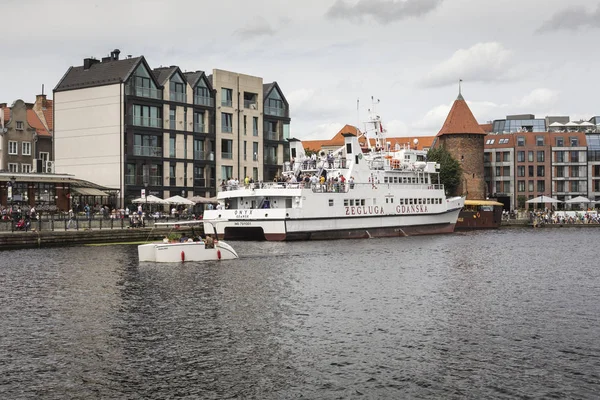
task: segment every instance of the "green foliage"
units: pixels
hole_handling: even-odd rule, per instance
[[[180,241],[181,237],[181,234],[173,232],[170,232],[168,235],[168,240],[171,242],[176,242]]]
[[[526,204],[526,196],[524,195],[518,195],[517,198],[517,205],[518,209],[524,209]]]
[[[305,154],[308,158],[309,157],[313,154],[318,154],[318,150],[315,150],[308,148],[303,149],[305,150]]]
[[[462,176],[462,169],[458,161],[454,159],[450,153],[443,147],[439,146],[428,151],[427,158],[428,161],[434,161],[440,164],[440,181],[444,186],[447,195],[458,195],[456,192],[461,182]]]

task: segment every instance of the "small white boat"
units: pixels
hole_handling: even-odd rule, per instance
[[[169,243],[163,241],[144,244],[138,246],[138,256],[140,262],[146,261],[153,262],[165,262],[210,261],[229,260],[239,258],[235,250],[229,244],[217,239],[216,232],[211,236],[215,238],[212,247],[204,241],[190,241]],[[214,223],[219,221],[185,221],[187,222],[167,223],[156,223],[154,227],[165,226],[186,226],[203,224],[214,228]]]

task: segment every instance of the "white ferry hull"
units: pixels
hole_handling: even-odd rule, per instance
[[[366,238],[410,236],[449,233],[453,233],[460,207],[440,214],[396,215],[349,217],[344,218],[334,217],[306,218],[286,218],[265,220],[248,218],[236,219],[233,210],[222,210],[217,213],[228,220],[217,227],[217,233],[220,239],[235,240],[240,238],[275,241],[312,240],[355,238]]]

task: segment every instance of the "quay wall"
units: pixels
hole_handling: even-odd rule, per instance
[[[160,240],[174,230],[167,228],[137,228],[135,229],[115,229],[93,230],[86,229],[62,231],[32,231],[0,232],[0,250],[5,250],[25,248],[36,248],[85,244],[110,243],[119,243],[153,241]],[[192,228],[180,228],[176,232],[180,234],[192,234]],[[204,233],[196,227],[194,231],[196,235]]]

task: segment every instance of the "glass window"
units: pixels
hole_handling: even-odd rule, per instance
[[[520,162],[525,162],[525,151],[518,151],[517,154],[517,161]]]
[[[559,177],[564,177],[564,166],[557,166],[556,169],[556,176]]]
[[[9,141],[9,150],[8,154],[11,155],[17,155],[18,153],[18,142],[16,141]]]
[[[559,192],[565,192],[565,181],[557,181],[556,184],[556,191]]]
[[[509,162],[510,160],[510,152],[506,151],[508,152],[503,152],[503,161],[505,162]]]
[[[173,157],[172,158],[176,157],[176,141],[175,136],[171,136],[169,139],[169,157]]]
[[[223,106],[232,107],[232,89],[226,88],[222,88],[221,93],[221,105]]]
[[[564,137],[557,137],[555,138],[556,144],[556,146],[559,147],[564,147]]]
[[[545,176],[545,169],[543,165],[539,165],[538,167],[537,165],[537,175],[538,177],[542,177]]]
[[[571,151],[570,157],[570,161],[573,162],[579,162],[579,152],[577,151]]]
[[[563,151],[557,151],[556,154],[556,162],[563,163],[561,162],[565,162],[565,152]]]
[[[577,147],[578,145],[578,138],[576,137],[570,137],[569,140],[570,138],[570,143],[571,147]]]
[[[545,158],[545,152],[543,151],[537,151],[537,162],[544,162]]]
[[[495,139],[487,139],[486,141],[486,145],[490,145],[494,143]]]
[[[495,156],[496,158],[496,162],[501,162],[502,160],[502,153],[500,152],[496,152]]]
[[[490,162],[491,160],[491,153],[487,152],[484,152],[484,162]]]
[[[22,142],[22,155],[31,155],[31,142]],[[25,172],[24,170],[23,172]]]
[[[525,146],[525,137],[523,136],[518,136],[517,139],[517,146]]]
[[[534,152],[532,151],[528,151],[528,160],[529,162],[533,162],[534,160]]]
[[[529,180],[528,183],[528,190],[529,192],[533,192],[534,190],[534,182],[533,180]]]
[[[232,131],[232,119],[233,115],[230,113],[221,113],[222,118],[221,125],[221,131],[227,133],[231,133]]]
[[[496,193],[502,193],[502,181],[499,181],[495,182],[495,189]]]
[[[510,176],[510,167],[508,166],[504,166],[503,169],[503,176],[507,177]]]
[[[529,177],[533,177],[534,175],[534,166],[530,165],[529,167],[528,165],[528,175]]]
[[[537,191],[542,193],[545,192],[545,181],[543,180],[538,180],[537,183]]]
[[[175,106],[171,106],[169,109],[169,128],[173,130],[177,129],[176,128],[176,108]]]
[[[536,136],[536,146],[544,146],[544,137],[542,136]]]
[[[226,159],[232,159],[233,157],[233,141],[228,139],[222,139],[221,142],[221,158]]]
[[[525,181],[523,180],[519,180],[518,183],[518,192],[525,192]]]
[[[233,176],[233,167],[231,166],[222,166],[222,179],[228,180],[232,178]]]
[[[571,181],[571,191],[574,192],[578,192],[579,190],[579,181]]]
[[[501,176],[501,167],[497,166],[495,169],[495,175],[497,176]]]
[[[571,172],[570,176],[573,177],[579,177],[579,167],[575,166],[571,166]]]
[[[518,166],[517,169],[517,176],[520,177],[524,177],[525,175],[525,166]]]
[[[259,132],[259,121],[258,117],[253,117],[253,136],[258,136]]]

